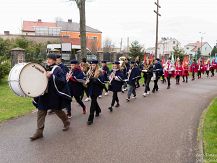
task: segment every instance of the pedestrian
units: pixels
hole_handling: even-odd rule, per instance
[[[198,65],[198,72],[197,73],[198,79],[200,79],[202,75],[203,72],[204,74],[204,64],[203,66],[202,61],[200,61],[200,63]]]
[[[180,83],[180,78],[182,75],[183,70],[182,66],[179,59],[178,61],[177,59],[176,65],[176,69],[175,73],[176,79],[176,84],[179,85]]]
[[[71,63],[71,69],[69,73],[67,75],[67,79],[70,91],[72,98],[74,97],[77,103],[81,106],[83,110],[83,114],[86,114],[86,107],[83,102],[81,98],[84,93],[84,88],[83,84],[85,83],[85,78],[84,74],[81,69],[77,60],[72,60]],[[71,108],[68,108],[67,111],[69,117],[71,117]]]
[[[91,67],[87,74],[87,79],[86,83],[88,87],[90,98],[91,96],[91,101],[90,112],[87,124],[92,126],[94,118],[94,113],[96,117],[100,117],[99,116],[101,112],[101,109],[97,101],[98,96],[100,95],[104,87],[105,82],[104,84],[103,78],[102,71],[100,71],[97,60],[93,60],[91,63]]]
[[[140,75],[140,71],[137,67],[135,62],[133,61],[131,61],[130,65],[130,69],[128,73],[128,96],[126,100],[129,102],[132,94],[133,94],[133,98],[136,98],[136,83],[138,79],[138,78],[142,77]]]
[[[104,82],[109,82],[108,75],[109,77],[110,71],[107,65],[107,61],[101,61],[101,63],[102,67],[101,67],[104,79]],[[106,86],[106,85],[105,83],[103,90],[105,90],[105,96],[109,95],[108,94],[108,90]],[[102,97],[102,93],[99,97],[101,98]]]
[[[109,82],[109,91],[112,91],[113,93],[111,106],[107,109],[109,109],[111,113],[113,110],[114,104],[115,106],[115,107],[119,107],[120,105],[118,96],[118,92],[121,92],[122,90],[122,86],[124,82],[124,77],[123,73],[120,69],[120,62],[118,62],[118,61],[113,63],[113,68],[109,77],[110,81]],[[116,101],[116,105],[115,104]]]
[[[152,93],[156,93],[154,92],[159,90],[158,84],[158,81],[162,75],[163,73],[163,69],[159,59],[157,58],[156,58],[153,65],[153,75],[152,79],[154,82],[154,86],[152,92]]]
[[[183,82],[184,82],[188,83],[189,69],[188,62],[187,61],[183,61],[182,66],[183,71],[182,74]]]
[[[86,78],[87,74],[87,73],[89,70],[90,65],[88,64],[86,58],[82,58],[82,60],[80,64],[81,69],[85,76]],[[83,101],[87,102],[91,100],[89,96],[89,92],[87,87],[88,86],[84,85],[84,92],[86,95],[86,99]],[[84,93],[81,98],[82,100],[84,96]]]
[[[170,89],[171,83],[171,78],[175,76],[175,67],[173,63],[171,62],[171,58],[169,58],[166,63],[164,68],[164,72],[166,79],[167,77],[167,82],[168,84],[167,89]]]
[[[43,133],[45,125],[45,120],[47,113],[48,110],[54,110],[55,114],[62,120],[64,127],[63,126],[63,131],[67,131],[69,129],[70,123],[69,119],[65,113],[62,109],[66,108],[71,102],[71,97],[68,89],[66,86],[66,79],[62,70],[59,66],[56,65],[56,55],[54,54],[48,54],[47,59],[48,70],[47,71],[48,84],[47,91],[42,95],[36,98],[34,98],[33,103],[36,107],[38,109],[37,116],[37,129],[35,133],[30,139],[33,141],[37,139],[39,139],[43,137]]]
[[[150,85],[149,87],[151,80],[151,79],[153,75],[153,66],[151,62],[150,64],[150,60],[146,60],[146,61],[143,68],[142,72],[144,73],[144,77],[145,81],[144,79],[145,82],[144,87],[145,85],[145,90],[143,96],[145,97],[150,94]]]
[[[199,72],[198,71],[198,64],[196,63],[196,59],[193,59],[193,63],[191,65],[191,69],[190,69],[192,73],[192,81],[195,80],[195,73]]]

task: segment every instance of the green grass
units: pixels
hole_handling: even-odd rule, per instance
[[[24,98],[16,96],[10,89],[7,82],[7,78],[5,78],[1,81],[0,82],[0,122],[13,118],[15,118],[24,115],[29,112],[31,112],[34,108],[31,102],[31,99],[29,98]]]
[[[208,109],[208,110],[205,116],[204,122],[203,133],[204,151],[204,158],[206,163],[217,163],[217,98],[215,99],[214,99],[212,103]]]

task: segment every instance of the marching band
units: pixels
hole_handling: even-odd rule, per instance
[[[72,97],[74,97],[76,101],[83,109],[83,114],[87,113],[86,107],[83,101],[84,93],[86,97],[85,102],[91,101],[89,115],[87,125],[92,125],[95,117],[99,117],[101,112],[101,108],[97,100],[99,98],[103,96],[103,90],[105,90],[105,95],[108,95],[109,91],[112,92],[112,96],[111,105],[107,108],[112,113],[114,107],[120,107],[120,102],[118,97],[118,93],[128,91],[126,96],[126,101],[130,102],[132,97],[135,99],[137,95],[136,92],[142,73],[144,80],[144,97],[148,96],[151,92],[150,85],[151,81],[155,82],[152,91],[152,93],[159,91],[158,81],[162,78],[162,79],[166,78],[167,85],[167,89],[171,89],[171,79],[175,78],[177,85],[180,85],[180,79],[182,78],[184,82],[188,83],[188,77],[191,71],[192,77],[194,81],[196,72],[199,80],[202,74],[206,73],[207,77],[215,75],[215,69],[217,69],[217,65],[214,60],[207,59],[206,61],[199,59],[198,62],[194,59],[190,65],[190,61],[187,56],[181,61],[178,57],[175,63],[170,57],[164,64],[160,59],[146,58],[143,63],[139,63],[139,61],[130,61],[130,59],[126,57],[122,57],[119,61],[114,62],[112,66],[111,72],[105,60],[101,62],[101,69],[98,61],[94,60],[89,63],[88,64],[85,58],[80,63],[76,60],[71,60],[70,70],[58,59],[62,57],[54,54],[49,54],[47,58],[48,69],[47,70],[48,86],[46,92],[41,96],[34,98],[33,103],[38,110],[37,119],[37,129],[35,134],[29,139],[35,140],[43,137],[45,118],[49,109],[56,114],[63,122],[63,131],[67,131],[69,129],[70,123],[69,119],[72,117],[71,112],[71,105]],[[67,114],[62,110],[66,108]]]

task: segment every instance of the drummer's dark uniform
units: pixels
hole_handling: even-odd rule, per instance
[[[67,125],[69,122],[66,114],[61,110],[69,106],[71,102],[71,96],[69,92],[68,88],[66,85],[66,79],[64,74],[60,67],[54,65],[49,67],[49,71],[50,71],[54,70],[52,75],[48,80],[48,86],[47,90],[44,95],[34,98],[33,104],[38,108],[37,123],[37,132],[41,132],[42,133],[44,128],[45,118],[47,114],[47,110],[54,110],[54,111],[59,118],[63,121],[64,125]]]

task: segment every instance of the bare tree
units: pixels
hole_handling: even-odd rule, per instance
[[[90,49],[93,54],[97,54],[97,49],[98,51],[97,46],[97,40],[95,39],[91,39],[93,40],[89,40],[91,41],[90,44],[91,48],[90,46],[91,49]]]
[[[86,0],[69,0],[71,1],[75,1],[79,9],[80,15],[80,32],[81,48],[81,53],[79,57],[77,58],[80,60],[85,57],[86,57],[87,53],[86,46],[86,23],[85,8],[85,4]]]
[[[104,42],[103,48],[103,52],[112,52],[114,49],[114,44],[113,44],[111,39],[107,38],[106,38]]]

